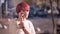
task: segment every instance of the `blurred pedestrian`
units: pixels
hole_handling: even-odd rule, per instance
[[[27,3],[23,2],[19,4],[18,4],[16,8],[16,11],[18,15],[18,20],[17,18],[18,23],[17,21],[18,29],[17,34],[35,34],[34,26],[33,25],[31,21],[29,20],[27,20],[29,13],[30,7]]]

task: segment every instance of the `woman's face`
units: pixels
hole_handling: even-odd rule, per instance
[[[24,18],[28,18],[29,13],[30,12],[26,10],[22,10],[18,13],[18,17],[21,18],[21,17]]]

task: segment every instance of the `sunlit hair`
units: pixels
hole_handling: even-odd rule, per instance
[[[25,10],[29,11],[30,10],[30,6],[25,2],[21,2],[23,3],[19,3],[16,7],[16,11],[18,14],[21,10]]]

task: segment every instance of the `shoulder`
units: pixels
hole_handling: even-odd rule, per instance
[[[26,21],[30,24],[28,25],[33,25],[31,21],[29,20]]]
[[[29,20],[25,20],[29,23],[33,23]]]

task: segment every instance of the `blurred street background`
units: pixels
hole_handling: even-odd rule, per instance
[[[16,11],[16,5],[20,3],[20,2],[24,2],[23,1],[28,3],[30,6],[30,11],[28,19],[31,20],[34,26],[36,33],[36,34],[60,34],[60,0],[0,0],[0,18],[7,18],[5,19],[9,18],[12,19],[10,18],[14,19],[18,17]],[[9,34],[7,32],[9,31],[7,30],[1,29],[0,30],[1,30],[0,33],[1,34],[6,34],[4,33]],[[1,23],[0,26],[1,28]],[[53,32],[54,32],[55,33],[53,33]]]

